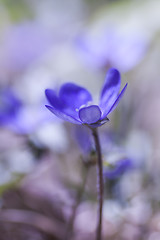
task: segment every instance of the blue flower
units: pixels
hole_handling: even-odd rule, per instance
[[[40,103],[36,106],[31,106],[23,102],[16,93],[11,87],[0,88],[0,127],[4,127],[10,130],[19,134],[29,134],[36,131],[40,126],[46,122],[52,121],[50,115],[47,116],[45,109],[38,108]]]
[[[131,159],[127,158],[122,158],[124,159],[119,160],[115,165],[114,167],[108,167],[104,169],[104,176],[109,179],[114,179],[119,177],[126,172],[134,168],[133,161]]]
[[[40,25],[33,21],[27,21],[29,22],[25,22],[18,24],[12,25],[12,26],[8,28],[3,37],[3,52],[1,52],[3,61],[1,62],[2,66],[5,66],[9,72],[17,72],[25,70],[28,67],[36,61],[42,56],[43,56],[48,49],[52,46],[53,40],[51,34],[45,29]]]
[[[22,103],[12,91],[10,88],[5,88],[0,90],[0,125],[5,125],[7,124],[15,118],[19,112],[22,105]]]
[[[143,58],[147,49],[147,41],[137,34],[137,35],[130,34],[120,33],[115,29],[104,29],[93,36],[88,33],[83,34],[76,39],[76,48],[80,56],[85,63],[89,66],[95,69],[104,69],[108,66],[112,67],[113,66],[119,69],[123,72],[127,72],[137,65]]]
[[[81,125],[85,125],[91,128],[95,128],[102,125],[108,121],[108,114],[112,112],[115,108],[126,90],[127,84],[125,86],[119,94],[121,82],[120,74],[118,70],[111,68],[108,72],[101,92],[99,105],[92,104],[92,97],[89,91],[84,88],[77,85],[73,83],[67,83],[61,86],[58,97],[55,91],[50,89],[46,89],[45,93],[50,105],[46,105],[47,108],[58,117],[64,120],[72,123]]]

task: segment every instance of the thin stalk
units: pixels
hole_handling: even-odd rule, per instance
[[[83,179],[82,184],[77,194],[76,202],[73,208],[71,217],[69,221],[66,233],[66,237],[65,240],[70,240],[72,236],[73,232],[74,224],[77,211],[79,205],[81,201],[83,193],[84,193],[85,187],[87,180],[88,173],[89,167],[90,166],[85,166]]]
[[[98,214],[97,223],[96,236],[96,240],[101,240],[102,238],[102,218],[103,200],[104,189],[103,176],[103,168],[102,157],[100,144],[99,140],[98,133],[97,129],[92,129],[92,133],[94,138],[97,154],[97,185],[98,203]]]

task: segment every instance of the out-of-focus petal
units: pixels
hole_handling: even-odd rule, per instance
[[[100,108],[96,105],[90,105],[92,106],[81,108],[79,111],[79,117],[82,122],[86,124],[90,124],[95,123],[101,118],[101,112]]]
[[[94,70],[107,68],[105,67],[110,66],[115,67],[122,72],[126,72],[130,70],[138,64],[143,58],[146,52],[148,45],[148,40],[144,38],[141,34],[135,34],[130,33],[130,34],[124,32],[120,32],[112,27],[113,28],[104,29],[96,34],[88,34],[82,33],[76,40],[76,48],[80,56],[85,63],[90,67],[94,68]]]
[[[72,129],[73,129],[73,133],[74,141],[76,141],[81,151],[84,155],[87,155],[92,151],[93,147],[92,139],[92,135],[90,131],[87,127],[83,126],[79,126],[75,125],[74,126]]]
[[[47,98],[47,99],[52,106],[57,109],[62,110],[64,108],[64,104],[57,96],[55,91],[51,89],[47,89],[45,90],[45,94]]]
[[[82,124],[82,123],[71,116],[54,107],[53,107],[46,105],[45,105],[48,109],[58,117],[65,121],[66,121],[76,124]]]
[[[117,68],[122,72],[126,72],[130,70],[140,63],[140,62],[143,58],[145,55],[148,46],[147,39],[144,39],[142,36],[133,34],[117,34],[115,33],[114,39],[114,43],[112,44],[114,48],[114,55],[113,52],[110,52],[109,59],[110,57],[110,62],[111,66],[115,66]],[[125,55],[125,59],[124,57]]]
[[[75,84],[71,83],[67,83],[63,85],[62,86],[60,90],[59,95],[59,96],[62,101],[70,108],[73,110],[75,110],[79,108],[83,105],[88,103],[88,102],[92,101],[92,97],[91,95],[86,89],[79,86]]]
[[[127,83],[120,93],[115,101],[112,105],[112,107],[111,105],[109,110],[107,106],[106,109],[103,113],[102,119],[103,118],[104,118],[117,107],[118,104],[124,93],[126,89],[128,84]]]
[[[75,45],[79,55],[86,64],[90,67],[94,68],[94,70],[102,68],[106,66],[109,61],[110,47],[110,39],[111,41],[110,36],[105,37],[107,38],[102,38],[102,37],[90,39],[91,38],[84,35],[77,38],[76,37]]]
[[[0,90],[0,125],[7,124],[9,122],[14,120],[22,107],[23,104],[22,103],[20,99],[16,96],[12,90],[13,89],[7,88],[5,88]]]
[[[52,36],[51,32],[50,32],[40,24],[38,24],[34,21],[26,21],[21,23],[13,24],[8,28],[7,29],[2,37],[3,41],[3,50],[1,53],[1,59],[0,59],[2,66],[10,72],[18,72],[23,70],[27,68],[32,64],[36,62],[38,59],[42,58],[47,51],[53,46],[54,40]]]
[[[131,159],[125,158],[123,159],[122,159],[119,161],[118,162],[114,168],[110,168],[104,169],[104,176],[108,178],[109,179],[114,179],[119,177],[124,173],[132,169],[133,167],[133,161]]]

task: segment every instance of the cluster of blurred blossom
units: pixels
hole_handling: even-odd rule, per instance
[[[103,218],[103,239],[118,240],[160,240],[160,198],[159,183],[160,179],[159,148],[160,137],[159,126],[160,115],[157,110],[159,106],[159,61],[160,55],[159,48],[160,16],[158,11],[160,4],[150,0],[138,2],[128,1],[106,1],[101,0],[99,4],[95,1],[79,0],[70,0],[66,10],[66,3],[48,0],[43,2],[23,0],[19,6],[19,0],[14,1],[15,5],[21,8],[12,8],[9,1],[0,1],[0,13],[2,17],[0,33],[0,203],[0,240],[55,240],[65,240],[66,227],[75,212],[72,234],[72,240],[82,240],[94,239],[95,234],[97,209],[96,184],[96,151],[90,130],[85,126],[94,127],[99,127],[100,140],[103,156],[104,178],[105,188]],[[109,82],[109,86],[104,85],[99,105],[90,105],[92,98],[91,94],[85,89],[90,89],[94,99],[98,100],[99,91],[106,73],[110,67],[109,73],[118,69],[121,73],[123,89],[120,93],[120,84],[115,92],[113,81]],[[126,89],[126,81],[129,86],[122,101],[114,113],[111,113]],[[24,12],[31,11],[29,16],[26,15],[19,19],[15,18],[22,7]],[[113,92],[110,96],[106,89],[110,87]],[[50,106],[48,106],[44,91],[47,87],[46,95]],[[45,104],[49,109],[53,114],[46,109]],[[107,116],[110,112],[110,122]],[[69,88],[73,90],[71,96]],[[56,118],[55,114],[62,119]]]
[[[126,72],[130,70],[136,66],[143,58],[147,48],[147,41],[138,35],[134,35],[127,33],[122,33],[117,30],[113,28],[111,29],[104,29],[98,34],[84,34],[77,38],[76,43],[77,49],[82,58],[86,64],[94,69],[104,69],[108,67],[113,66],[120,70],[122,72]]]

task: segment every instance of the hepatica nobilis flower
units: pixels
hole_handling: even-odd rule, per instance
[[[10,88],[3,88],[5,89],[0,89],[0,125],[4,125],[13,122],[13,121],[16,117],[20,110],[22,106],[22,102],[20,100],[13,92]]]
[[[117,67],[121,71],[126,72],[130,70],[136,66],[143,58],[146,52],[147,48],[147,40],[144,40],[140,34],[128,34],[120,32],[116,29],[112,28],[112,29],[106,28],[96,34],[92,35],[93,34],[85,33],[81,34],[76,40],[76,50],[78,50],[79,55],[82,59],[87,65],[96,69],[104,69],[108,66],[113,66]]]
[[[108,72],[101,92],[100,97],[99,105],[93,104],[92,96],[88,90],[73,83],[66,83],[62,85],[59,91],[58,96],[55,91],[50,89],[46,89],[45,93],[50,105],[46,105],[47,108],[58,117],[64,120],[72,123],[81,125],[85,125],[91,128],[95,128],[100,126],[109,120],[107,115],[112,112],[115,108],[126,90],[127,84],[124,87],[120,93],[119,93],[121,82],[120,74],[117,69],[111,68]]]
[[[115,165],[116,166],[110,167],[105,167],[103,173],[106,178],[111,179],[115,179],[119,177],[128,171],[133,169],[134,168],[133,161],[132,159],[128,158],[122,158],[122,159],[118,161]]]

